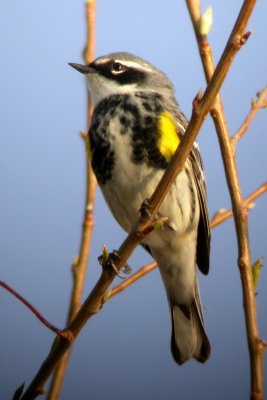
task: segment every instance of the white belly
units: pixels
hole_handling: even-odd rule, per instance
[[[128,135],[122,136],[118,139],[121,143],[116,145],[115,160],[115,166],[112,172],[112,178],[101,188],[106,201],[118,223],[128,232],[132,229],[139,216],[139,211],[143,201],[150,198],[160,180],[164,171],[155,167],[151,167],[144,163],[136,164],[131,161],[131,148]],[[199,209],[197,201],[197,209],[194,217],[194,221],[190,220],[191,216],[191,206],[188,202],[191,196],[188,180],[185,170],[183,170],[176,179],[171,189],[159,210],[160,215],[168,218],[168,225],[180,236],[187,230],[189,225],[197,225],[199,217]],[[197,198],[196,188],[194,188],[195,194]],[[124,150],[119,152],[118,149]]]

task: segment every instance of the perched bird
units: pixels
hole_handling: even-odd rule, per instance
[[[86,76],[94,108],[88,136],[88,150],[93,169],[105,199],[113,215],[123,229],[129,232],[137,221],[142,203],[151,196],[170,161],[186,129],[188,122],[180,110],[175,98],[173,85],[164,73],[143,59],[125,52],[119,52],[100,57],[88,65],[69,64],[74,68]],[[170,306],[172,325],[171,350],[176,363],[181,364],[193,357],[200,362],[205,362],[210,354],[210,344],[205,331],[197,279],[196,264],[205,275],[209,271],[210,231],[205,180],[202,163],[197,143],[195,143],[183,169],[174,182],[157,215],[169,218],[161,229],[156,229],[143,240],[142,244],[151,254],[158,264],[165,287]]]

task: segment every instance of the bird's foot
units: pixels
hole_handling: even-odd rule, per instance
[[[102,251],[102,255],[98,257],[98,260],[100,264],[103,268],[106,268],[111,267],[117,276],[122,279],[125,279],[125,277],[121,275],[120,276],[120,271],[127,275],[131,273],[132,270],[129,264],[125,263],[120,269],[120,270],[116,267],[116,263],[119,259],[120,261],[120,256],[118,252],[114,250],[110,253],[105,245],[104,247],[103,245]]]
[[[144,231],[141,233],[145,235],[149,233],[155,229],[162,228],[165,223],[167,222],[168,218],[160,215],[161,214],[157,214],[157,215],[153,217],[151,211],[151,206],[149,202],[149,199],[145,199],[142,204],[140,208],[139,212],[142,218],[149,218],[151,222],[144,230]]]
[[[151,211],[151,206],[149,202],[149,199],[145,199],[141,205],[140,210],[139,208],[139,213],[142,218],[146,218],[147,217],[152,220],[153,220],[153,218],[150,209]]]

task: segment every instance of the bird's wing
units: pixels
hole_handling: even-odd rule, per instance
[[[195,142],[193,147],[189,156],[189,160],[191,161],[192,169],[197,190],[199,200],[200,210],[200,216],[198,228],[197,255],[197,264],[201,272],[206,275],[209,271],[210,245],[211,236],[210,231],[210,223],[208,211],[207,206],[207,198],[205,178],[203,170],[203,166],[198,146],[196,142]]]
[[[203,165],[199,149],[198,144],[195,142],[189,156],[189,161],[191,164],[195,183],[197,190],[200,208],[200,216],[198,228],[197,255],[197,264],[200,270],[203,274],[207,275],[209,270],[210,246],[211,235],[210,230],[210,223],[207,205],[207,196],[205,179]],[[179,110],[178,114],[176,110],[176,120],[178,123],[178,135],[183,135],[185,131],[188,124],[188,120],[180,110]]]

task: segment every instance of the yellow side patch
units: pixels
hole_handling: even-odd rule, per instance
[[[177,129],[176,125],[172,116],[167,110],[160,115],[158,119],[158,124],[157,126],[159,135],[157,143],[157,146],[161,154],[168,160],[170,160],[174,154],[180,142],[180,140],[178,136]]]
[[[86,150],[87,156],[89,161],[93,160],[92,159],[92,154],[90,142],[89,137],[89,135],[87,135],[85,140]]]

